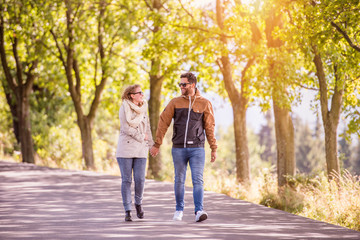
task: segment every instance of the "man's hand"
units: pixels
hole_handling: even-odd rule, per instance
[[[152,157],[156,157],[157,156],[159,152],[159,148],[158,148],[154,146],[152,146],[150,150],[150,153]]]
[[[211,162],[214,162],[215,161],[217,156],[216,151],[212,151],[211,154]]]

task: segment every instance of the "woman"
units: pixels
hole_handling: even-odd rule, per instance
[[[145,170],[149,147],[153,145],[153,142],[147,110],[148,106],[146,101],[143,98],[143,93],[139,84],[135,84],[126,88],[122,96],[122,104],[119,112],[120,122],[120,131],[116,153],[116,157],[120,168],[122,180],[121,190],[124,208],[125,208],[125,221],[132,221],[131,214],[131,210],[132,198],[131,193],[132,173],[133,171],[135,186],[135,206],[138,218],[142,219],[144,216],[144,212],[141,205],[142,203],[145,179]]]

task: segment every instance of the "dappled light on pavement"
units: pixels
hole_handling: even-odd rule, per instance
[[[204,206],[209,215],[209,219],[200,223],[195,222],[194,208],[191,188],[186,188],[184,217],[182,222],[175,222],[171,221],[174,211],[175,201],[173,191],[173,184],[150,180],[146,180],[143,204],[145,212],[145,219],[136,219],[136,213],[133,206],[133,222],[124,222],[124,213],[121,196],[121,182],[120,177],[100,174],[85,171],[81,172],[54,169],[26,164],[20,164],[0,161],[0,239],[171,239],[297,239],[360,239],[360,233],[341,227],[301,217],[277,210],[239,200],[233,199],[224,195],[211,192],[205,192]]]

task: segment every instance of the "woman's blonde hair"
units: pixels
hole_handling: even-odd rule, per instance
[[[122,95],[122,98],[120,99],[124,100],[126,99],[132,101],[132,99],[130,95],[132,92],[133,94],[136,88],[140,88],[142,87],[138,84],[133,84],[135,85],[131,85],[127,87],[124,91]]]

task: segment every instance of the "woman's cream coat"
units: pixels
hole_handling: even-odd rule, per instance
[[[116,158],[147,158],[149,149],[154,144],[151,131],[150,125],[149,118],[147,114],[143,114],[143,119],[137,127],[131,127],[126,119],[125,108],[123,103],[119,110],[120,126],[120,132],[118,140],[118,143],[116,151]],[[129,110],[134,118],[137,113],[131,109]],[[144,140],[145,136],[145,132],[148,137],[147,141]]]

